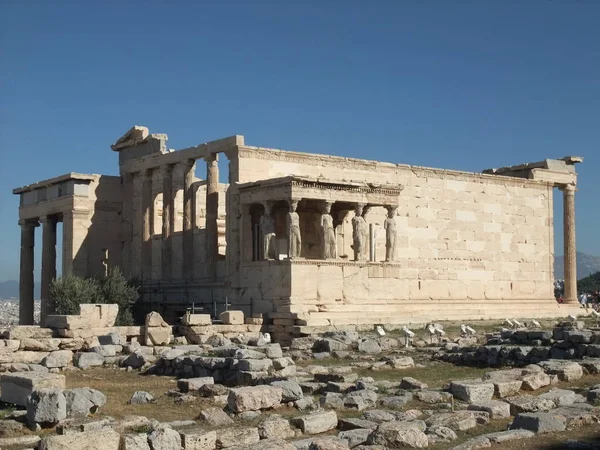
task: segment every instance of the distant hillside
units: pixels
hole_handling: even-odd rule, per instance
[[[593,274],[578,281],[578,290],[584,292],[589,292],[587,293],[594,292],[600,290],[600,271]]]
[[[577,278],[581,279],[600,271],[600,258],[598,257],[587,254],[581,252],[577,252]],[[555,279],[560,279],[564,278],[564,260],[562,255],[560,256],[555,256]]]
[[[0,299],[4,299],[17,298],[19,297],[19,282],[15,280],[7,280],[9,281],[0,282]],[[34,291],[34,298],[39,300],[40,294],[39,290],[40,284],[35,282]]]

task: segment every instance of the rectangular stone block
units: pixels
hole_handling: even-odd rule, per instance
[[[244,325],[244,315],[243,311],[229,310],[231,311],[226,311],[220,314],[220,318],[224,325]]]
[[[212,325],[212,319],[210,314],[187,314],[182,317],[182,322],[184,325],[193,326]]]
[[[64,375],[48,373],[32,372],[14,372],[16,373],[7,374],[0,376],[0,401],[22,406],[26,406],[26,400],[28,395],[35,390],[46,388],[59,389],[65,389],[66,385],[66,379]]]

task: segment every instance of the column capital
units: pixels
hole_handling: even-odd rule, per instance
[[[559,187],[560,190],[567,195],[574,195],[574,194],[577,190],[577,186],[573,184],[566,184]]]
[[[207,163],[218,162],[219,158],[218,153],[210,153],[204,157],[204,159]]]
[[[44,215],[39,217],[39,224],[51,223],[55,223],[58,221],[56,215]]]
[[[39,219],[19,219],[18,222],[19,226],[23,228],[27,228],[29,227],[34,228],[40,226]]]

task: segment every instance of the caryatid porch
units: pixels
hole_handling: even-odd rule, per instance
[[[371,261],[383,260],[394,261],[396,231],[395,218],[402,186],[396,185],[375,186],[362,183],[344,183],[290,176],[239,185],[241,216],[241,261],[296,259]],[[377,255],[375,243],[377,232],[384,229],[386,237],[386,251],[381,255]],[[368,224],[364,217],[375,208],[384,208],[380,222]],[[343,224],[353,211],[352,232],[345,232]]]

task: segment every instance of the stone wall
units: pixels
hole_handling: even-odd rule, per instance
[[[318,262],[293,265],[290,275],[290,312],[331,311],[336,308],[347,312],[364,310],[366,305],[380,312],[394,313],[400,305],[408,300],[422,302],[446,300],[467,301],[486,310],[486,302],[500,300],[524,300],[537,302],[553,314],[558,314],[553,297],[553,207],[552,188],[549,184],[521,179],[376,162],[323,155],[315,155],[252,147],[238,147],[240,180],[246,182],[290,175],[321,177],[334,181],[359,181],[376,184],[390,183],[403,186],[396,219],[398,234],[394,265],[345,262]],[[382,261],[385,256],[384,208],[373,208],[366,216],[367,223],[374,224],[376,231],[376,261]],[[338,246],[340,256],[352,256],[352,212],[338,229]],[[240,279],[247,280],[265,269],[243,263]],[[242,294],[242,298],[259,291],[268,292],[271,281],[265,280],[267,287],[263,290],[256,280]],[[279,301],[273,309],[280,310],[284,302]],[[280,277],[270,274],[269,279]]]

